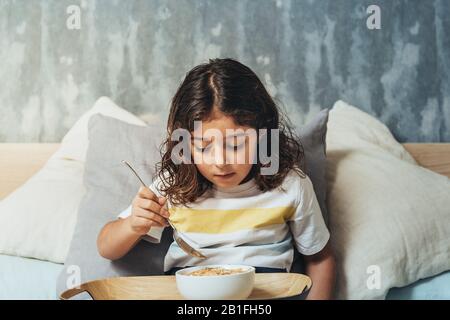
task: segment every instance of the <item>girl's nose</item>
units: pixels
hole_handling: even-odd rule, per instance
[[[221,168],[225,166],[226,166],[226,157],[225,150],[216,149],[218,150],[218,152],[214,158],[214,163],[217,167]]]
[[[213,146],[212,152],[210,155],[210,160],[211,158],[213,164],[219,167],[222,167],[226,165],[226,151],[223,147],[223,146],[218,143],[215,143]]]

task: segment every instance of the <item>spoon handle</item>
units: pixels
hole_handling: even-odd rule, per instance
[[[147,187],[143,180],[141,178],[134,169],[127,161],[123,160],[122,161],[123,163],[128,166],[131,170],[136,176],[144,187]]]

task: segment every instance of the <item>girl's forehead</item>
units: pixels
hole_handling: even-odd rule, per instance
[[[225,130],[240,130],[238,129],[245,130],[251,127],[239,125],[232,116],[221,114],[223,115],[218,115],[214,117],[209,117],[205,119],[201,120],[197,120],[193,121],[193,128],[194,128],[193,132],[203,132],[210,129],[217,129],[223,131],[225,134]]]
[[[193,131],[191,131],[191,135],[193,140],[209,140],[208,136],[214,136],[217,131],[221,133],[222,137],[226,138],[227,137],[244,136],[245,134],[251,127],[238,124],[235,120],[233,116],[227,115],[216,108],[214,108],[211,113],[208,117],[202,120],[197,120],[193,122]]]
[[[210,136],[216,135],[219,131],[223,137],[234,137],[245,136],[246,133],[251,127],[238,125],[233,121],[231,122],[227,121],[213,120],[214,121],[203,122],[194,129],[191,133],[193,139],[204,139]]]
[[[213,109],[209,115],[202,121],[205,123],[207,123],[212,124],[216,122],[224,122],[231,123],[235,125],[235,119],[230,115],[228,115],[222,112],[216,108],[213,108]]]

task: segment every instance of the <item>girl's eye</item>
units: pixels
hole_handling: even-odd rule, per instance
[[[232,150],[236,151],[240,149],[244,146],[244,143],[241,144],[236,146],[226,146],[230,149],[234,149]]]
[[[232,146],[228,145],[227,146],[228,149],[236,151],[241,149],[245,144],[243,143],[241,144],[236,146]],[[200,152],[204,152],[210,149],[211,144],[205,147],[202,147],[194,146],[196,150]]]
[[[211,145],[209,145],[205,147],[201,147],[195,146],[196,150],[200,152],[205,152],[203,151],[209,150],[209,149]]]

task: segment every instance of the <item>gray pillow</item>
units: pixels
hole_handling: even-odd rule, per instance
[[[109,221],[114,220],[121,211],[128,207],[139,188],[140,184],[136,177],[120,161],[127,160],[133,165],[147,184],[151,184],[155,163],[160,160],[159,145],[163,140],[164,126],[149,126],[145,127],[133,125],[100,114],[92,116],[88,124],[89,142],[85,166],[84,181],[86,192],[80,204],[77,222],[68,255],[57,283],[57,289],[58,295],[67,289],[66,283],[70,283],[73,278],[74,272],[80,271],[81,283],[88,281],[107,277],[124,276],[153,275],[163,273],[163,262],[164,256],[171,242],[171,232],[164,232],[160,245],[141,240],[125,257],[115,261],[111,261],[100,256],[97,250],[96,242],[100,229]]]
[[[115,261],[106,260],[98,254],[96,242],[99,231],[109,221],[116,219],[118,214],[129,205],[140,186],[135,176],[120,161],[124,159],[130,161],[135,167],[146,183],[150,185],[154,172],[154,164],[160,160],[159,145],[164,140],[165,126],[152,126],[144,127],[133,125],[100,114],[92,116],[89,122],[89,144],[85,166],[84,179],[86,193],[80,205],[77,223],[64,267],[58,279],[57,288],[58,295],[67,289],[69,283],[78,269],[81,283],[97,279],[120,276],[159,275],[163,273],[163,265],[164,257],[172,240],[171,228],[165,228],[160,244],[154,244],[142,240],[124,257]],[[298,131],[305,149],[307,166],[306,171],[312,181],[322,210],[326,218],[325,143],[328,110],[323,110],[308,124]],[[298,252],[295,252],[293,271],[298,272],[302,270]]]
[[[296,128],[297,133],[299,136],[305,152],[305,172],[311,179],[325,222],[328,226],[328,214],[326,202],[327,189],[326,170],[326,138],[329,109],[323,109],[308,123],[306,125]]]
[[[326,164],[326,138],[329,109],[323,109],[308,123],[304,126],[296,127],[295,130],[300,139],[304,149],[305,157],[305,172],[310,178],[312,182],[316,196],[320,206],[322,214],[326,224],[328,226],[327,195]],[[294,248],[294,258],[291,272],[295,272],[304,273],[305,271],[302,257],[298,251]]]

